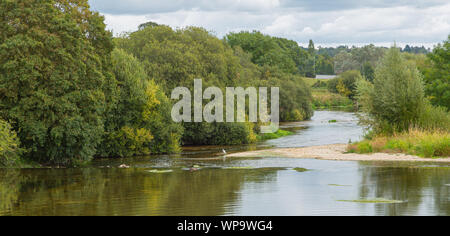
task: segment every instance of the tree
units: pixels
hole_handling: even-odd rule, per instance
[[[329,91],[334,93],[338,93],[351,99],[355,99],[354,98],[356,94],[356,82],[362,79],[362,77],[359,71],[355,70],[350,70],[352,71],[347,71],[341,74],[336,78],[329,81],[328,82],[328,89]]]
[[[308,52],[311,56],[314,55],[315,55],[315,46],[313,40],[309,40],[308,51]]]
[[[300,48],[296,42],[290,40],[268,36],[257,31],[251,32],[246,32],[244,31],[239,33],[230,33],[225,38],[226,42],[232,47],[238,46],[252,55],[252,62],[260,66],[268,66],[277,67],[287,73],[299,73],[299,67],[302,67],[298,58],[304,56],[302,53]]]
[[[410,46],[408,45],[406,45],[403,51],[406,52],[410,53],[412,51]]]
[[[424,68],[421,69],[424,75],[426,94],[430,100],[433,105],[446,107],[450,111],[450,34],[447,39],[443,44],[439,44],[433,51],[432,53],[428,54],[428,61]]]
[[[366,80],[370,82],[373,82],[375,75],[375,70],[373,66],[369,63],[367,61],[363,66],[363,71],[362,73]]]
[[[407,130],[418,122],[422,108],[424,104],[424,93],[422,77],[420,73],[414,66],[406,62],[402,56],[399,49],[392,47],[383,58],[375,72],[375,79],[373,85],[366,81],[360,80],[357,85],[359,102],[372,119],[372,125],[376,133],[402,131]]]
[[[148,79],[146,72],[142,64],[133,56],[120,49],[115,49],[112,53],[112,61],[113,71],[118,85],[116,89],[113,109],[106,115],[105,128],[105,132],[102,144],[99,149],[98,155],[105,157],[126,157],[138,155],[146,155],[158,153],[168,153],[178,151],[182,130],[180,125],[175,123],[170,119],[171,105],[168,99],[156,84]]]
[[[20,141],[18,138],[16,132],[12,128],[10,124],[0,119],[0,167],[7,167],[16,166],[19,159],[20,159],[20,155],[24,153],[24,150],[20,146]]]
[[[138,26],[138,30],[142,30],[146,28],[147,27],[155,27],[159,26],[159,24],[149,21],[151,22],[148,22],[141,24]]]
[[[95,153],[103,132],[103,115],[108,103],[110,89],[114,84],[109,65],[112,46],[112,37],[110,32],[106,31],[103,17],[89,10],[87,0],[41,0],[5,0],[0,2],[0,114],[2,118],[11,121],[14,129],[17,133],[23,146],[29,151],[27,157],[37,161],[53,164],[71,164],[90,160]]]

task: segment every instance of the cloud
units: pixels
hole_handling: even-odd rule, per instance
[[[154,13],[167,13],[187,10],[212,11],[221,11],[225,10],[238,11],[246,11],[250,12],[271,10],[280,6],[280,0],[200,0],[162,0],[90,0],[91,7],[98,11],[109,14],[121,14],[136,15]]]
[[[117,15],[119,14],[138,15],[156,13],[163,13],[194,10],[203,11],[220,11],[249,12],[274,11],[297,8],[309,11],[327,11],[346,10],[364,8],[385,8],[403,6],[408,6],[418,8],[432,7],[448,3],[448,0],[338,0],[246,0],[156,0],[90,0],[91,7],[96,10],[104,13]]]
[[[170,0],[160,1],[126,1],[110,0],[108,6],[119,10],[110,11],[103,8],[99,11],[105,15],[108,28],[113,30],[115,34],[125,31],[134,31],[140,23],[151,21],[176,27],[182,27],[191,25],[203,27],[215,33],[218,37],[222,37],[231,31],[252,30],[258,30],[271,35],[288,38],[303,44],[312,39],[318,44],[341,43],[352,43],[356,44],[367,43],[389,44],[395,41],[399,43],[433,44],[445,40],[450,32],[450,4],[445,1],[423,1],[415,0],[406,2],[402,0],[392,1],[378,1],[372,0],[364,1],[364,5],[353,0],[339,1],[332,1],[318,0],[314,1],[272,0],[236,0],[202,1],[198,0],[188,1]],[[98,8],[104,0],[91,0],[94,9]]]

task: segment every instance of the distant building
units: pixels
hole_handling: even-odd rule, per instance
[[[337,75],[316,75],[316,79],[333,79],[337,77]]]

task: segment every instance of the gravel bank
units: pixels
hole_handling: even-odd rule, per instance
[[[318,159],[326,160],[349,161],[401,161],[424,162],[435,162],[450,163],[450,158],[441,158],[437,159],[423,158],[415,156],[402,154],[377,153],[371,154],[365,154],[345,153],[348,145],[346,144],[334,144],[336,145],[315,146],[300,148],[282,148],[236,153],[227,155],[227,157],[278,157]]]

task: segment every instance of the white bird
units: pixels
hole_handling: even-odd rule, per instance
[[[224,150],[222,150],[225,155],[228,153],[223,149]]]

